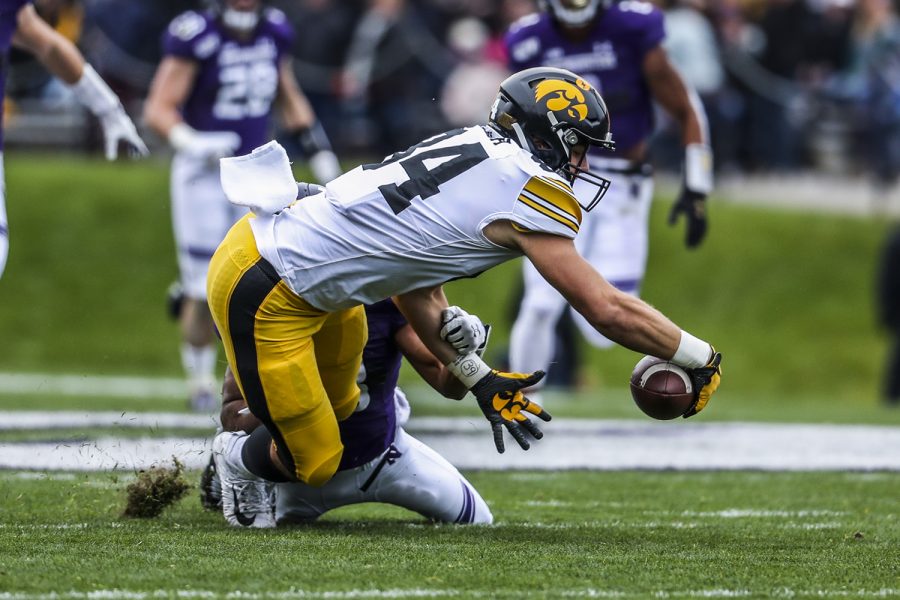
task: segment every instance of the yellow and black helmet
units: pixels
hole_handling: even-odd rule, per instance
[[[575,178],[585,180],[601,188],[595,198],[582,206],[588,211],[598,202],[609,185],[609,181],[569,162],[572,148],[593,146],[613,150],[614,146],[610,130],[610,117],[604,101],[597,91],[585,80],[568,70],[546,67],[538,67],[517,72],[501,83],[498,95],[492,107],[489,122],[492,127],[530,152],[550,169],[559,173],[574,183]]]

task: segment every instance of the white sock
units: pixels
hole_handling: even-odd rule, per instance
[[[231,446],[227,449],[225,458],[228,464],[234,468],[239,472],[240,476],[246,479],[259,479],[256,475],[247,470],[243,462],[242,455],[243,446],[249,438],[249,435],[245,434],[233,433],[237,436]]]
[[[182,363],[188,379],[188,383],[192,392],[202,390],[215,392],[215,367],[217,355],[217,349],[215,345],[195,346],[188,343],[183,343],[181,349]]]

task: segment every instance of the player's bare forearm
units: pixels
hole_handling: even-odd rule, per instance
[[[74,44],[47,24],[37,13],[31,4],[27,4],[17,14],[17,28],[12,40],[13,44],[32,53],[47,70],[67,84],[74,84],[80,79],[83,73],[85,61],[81,53]]]
[[[435,286],[411,291],[394,297],[395,304],[407,320],[428,350],[444,365],[449,364],[457,357],[457,353],[453,347],[442,340],[440,336],[441,318],[441,311],[449,306],[441,286]]]
[[[144,109],[144,119],[148,126],[155,130],[160,136],[167,137],[173,127],[183,121],[179,108],[187,99],[192,88],[198,68],[195,62],[175,57],[166,57],[158,68],[153,80]]]
[[[394,334],[394,339],[405,358],[420,376],[424,380],[434,389],[445,397],[457,400],[462,399],[468,391],[461,381],[454,376],[426,347],[411,326],[404,326]]]
[[[643,64],[644,76],[654,98],[678,124],[682,134],[682,145],[695,144],[708,144],[705,122],[706,121],[702,106],[671,62],[662,46],[647,52]]]
[[[586,318],[591,325],[608,338],[634,351],[670,359],[677,350],[681,336],[681,330],[665,316],[642,300],[618,290],[609,283],[588,263],[576,252],[573,241],[561,237],[545,234],[523,234],[519,243],[534,265],[545,279],[567,299],[571,306]]]

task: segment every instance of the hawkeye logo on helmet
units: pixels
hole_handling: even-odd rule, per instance
[[[535,98],[537,102],[544,101],[547,109],[553,112],[564,111],[572,118],[582,121],[587,117],[588,113],[584,92],[591,89],[587,82],[579,78],[574,84],[567,81],[556,79],[549,79],[541,81],[535,88]]]

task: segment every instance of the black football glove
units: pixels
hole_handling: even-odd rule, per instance
[[[693,405],[683,414],[683,418],[688,418],[698,413],[704,409],[708,403],[711,397],[719,387],[722,372],[720,364],[722,357],[721,353],[717,352],[713,349],[713,355],[708,364],[703,367],[692,369],[686,369],[692,380],[696,395]]]
[[[681,214],[685,214],[687,218],[686,245],[690,249],[699,246],[705,237],[707,229],[706,204],[706,194],[689,190],[686,186],[682,186],[681,194],[671,209],[668,220],[669,225],[674,225],[678,220]]]
[[[545,421],[551,421],[551,415],[536,403],[529,400],[521,391],[539,382],[544,376],[544,371],[537,371],[529,375],[520,373],[507,373],[493,370],[475,384],[471,389],[483,413],[491,425],[494,437],[494,442],[498,453],[504,453],[503,427],[505,427],[524,451],[531,447],[526,437],[526,432],[536,439],[541,439],[544,433],[523,413],[529,413]]]

